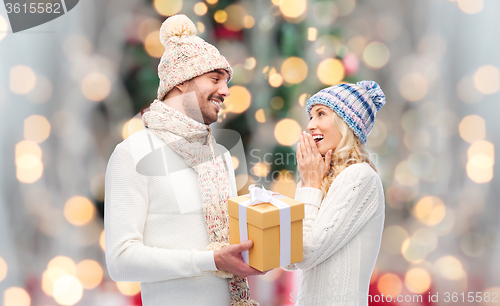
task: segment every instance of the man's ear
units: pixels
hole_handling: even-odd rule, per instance
[[[187,89],[187,82],[185,81],[183,82],[178,84],[173,87],[176,88],[182,93],[185,93]]]

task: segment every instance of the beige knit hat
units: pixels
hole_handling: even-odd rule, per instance
[[[227,71],[230,79],[232,78],[233,70],[227,61],[214,46],[206,42],[201,38],[196,35],[196,28],[192,21],[185,15],[180,14],[168,18],[163,23],[160,29],[160,41],[164,45],[165,50],[158,67],[158,74],[160,80],[157,99],[161,101],[169,91],[177,85],[198,76],[217,69],[223,69]]]

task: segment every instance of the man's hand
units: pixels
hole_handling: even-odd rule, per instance
[[[214,251],[214,258],[216,266],[218,270],[224,270],[232,274],[243,278],[252,275],[264,275],[265,273],[251,267],[244,262],[241,257],[241,252],[248,250],[253,246],[253,242],[250,240],[239,244],[230,245],[225,247],[220,250]]]

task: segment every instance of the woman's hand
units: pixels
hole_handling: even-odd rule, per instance
[[[298,169],[303,187],[311,187],[321,189],[321,185],[323,178],[327,176],[330,166],[332,150],[330,150],[325,154],[325,158],[322,157],[311,135],[301,131],[300,140],[297,149],[297,155]]]

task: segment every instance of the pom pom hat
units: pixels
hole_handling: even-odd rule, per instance
[[[192,21],[184,15],[179,14],[168,18],[163,23],[160,29],[160,41],[164,45],[165,50],[158,67],[158,73],[160,81],[157,96],[158,100],[163,100],[166,94],[177,85],[198,76],[217,69],[223,69],[227,71],[231,80],[233,72],[231,67],[227,61],[214,46],[206,42],[196,35],[196,28]]]
[[[332,109],[338,116],[344,120],[358,138],[365,144],[374,124],[375,115],[385,103],[385,96],[379,85],[373,81],[361,81],[355,84],[339,84],[324,89],[315,94],[307,101],[306,110],[309,117],[312,107],[318,104],[324,105]]]

